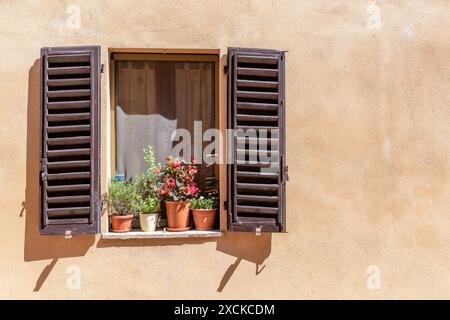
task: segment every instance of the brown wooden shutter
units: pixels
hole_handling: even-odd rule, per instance
[[[100,163],[100,47],[94,46],[85,47],[54,47],[41,49],[41,117],[42,121],[41,168],[41,234],[64,234],[68,231],[73,234],[99,233],[100,205],[99,183]]]
[[[236,130],[229,142],[228,150],[233,155],[232,164],[228,166],[228,198],[227,202],[228,216],[228,230],[233,231],[242,231],[281,232],[285,231],[285,182],[287,178],[287,167],[285,163],[285,128],[284,77],[284,52],[280,51],[262,49],[228,48],[228,128]],[[269,161],[261,157],[270,149],[271,163],[275,170],[268,170]]]

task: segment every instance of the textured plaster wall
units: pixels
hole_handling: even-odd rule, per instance
[[[426,1],[379,0],[375,7],[371,1],[284,1],[280,0],[238,1],[169,0],[159,1],[14,1],[0,0],[0,215],[0,298],[404,298],[450,298],[450,63],[450,2],[446,0]],[[268,235],[228,234],[218,241],[146,241],[108,242],[97,237],[43,238],[38,235],[38,166],[39,48],[45,46],[82,45],[101,44],[103,63],[107,64],[107,48],[119,47],[219,48],[224,55],[228,46],[262,47],[287,50],[287,152],[290,175],[287,191],[287,224],[289,233]],[[107,143],[108,73],[104,73],[102,82],[103,138],[103,157],[107,157]],[[381,289],[367,289],[367,268],[375,264],[381,272]],[[79,270],[81,275],[80,289],[73,289],[72,275]],[[80,27],[72,23],[77,14],[70,5],[80,7]],[[106,165],[103,161],[103,185],[106,180]]]

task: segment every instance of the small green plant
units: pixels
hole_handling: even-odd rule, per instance
[[[108,194],[107,199],[108,203],[108,207],[112,215],[123,215],[134,214],[134,204],[137,198],[137,194],[133,183],[128,181],[118,181],[112,180],[108,187]]]
[[[190,208],[193,209],[214,209],[218,208],[218,198],[216,197],[211,197],[199,196],[201,197],[191,199],[190,202]]]
[[[154,198],[159,197],[159,193],[157,191],[159,181],[160,165],[156,164],[153,150],[150,145],[143,149],[144,159],[148,165],[147,171],[133,178],[133,182],[135,186],[137,193],[144,199],[150,197]]]
[[[152,149],[151,145],[148,145],[147,147],[143,149],[144,156],[144,160],[148,163],[148,170],[151,170],[157,167],[157,165],[155,159],[153,148]]]
[[[145,199],[138,197],[140,198],[136,200],[135,205],[135,211],[138,213],[144,214],[157,213],[161,210],[160,207],[160,199],[157,197],[149,197]]]
[[[156,213],[160,211],[160,196],[157,191],[159,180],[160,166],[156,163],[153,148],[149,145],[143,149],[144,159],[148,165],[147,171],[133,178],[133,183],[136,194],[134,209],[135,212],[145,214],[152,213]]]

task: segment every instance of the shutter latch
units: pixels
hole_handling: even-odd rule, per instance
[[[101,64],[100,69],[100,73],[104,73],[104,64]]]
[[[262,229],[262,225],[259,227],[255,227],[255,234],[256,236],[260,236],[261,234]]]
[[[228,74],[228,67],[226,64],[224,67],[224,74]]]

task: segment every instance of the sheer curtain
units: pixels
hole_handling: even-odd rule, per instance
[[[191,134],[191,142],[194,143],[194,121],[202,121],[202,133],[207,129],[214,128],[214,84],[213,79],[214,69],[212,63],[184,62],[175,63],[175,113],[177,117],[179,128],[186,128]],[[201,165],[199,168],[198,179],[204,191],[205,189],[205,181],[207,177],[214,176],[214,166]],[[209,143],[207,142],[202,144],[202,150]],[[190,151],[194,152],[194,146],[192,146]]]
[[[141,61],[121,61],[117,64],[116,77],[116,164],[118,173],[123,173],[128,178],[132,177],[146,169],[146,164],[143,159],[142,149],[148,145],[153,145],[157,162],[164,162],[164,158],[171,153],[172,146],[176,143],[171,143],[171,133],[178,128],[186,128],[191,134],[191,142],[194,143],[194,121],[202,121],[202,132],[214,126],[214,64],[210,62]],[[199,172],[199,183],[204,190],[205,178],[214,176],[214,168],[201,165]],[[193,144],[190,150],[194,150]]]

